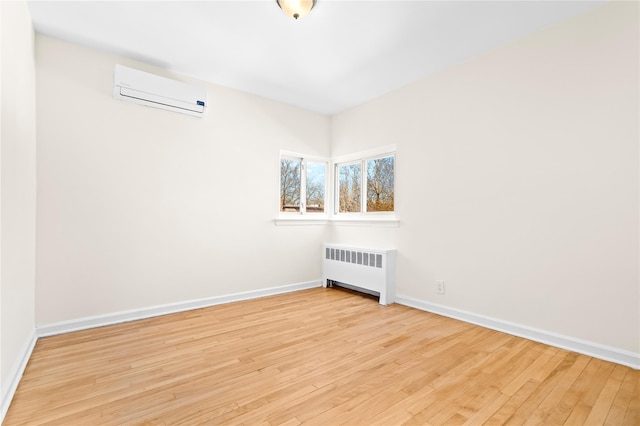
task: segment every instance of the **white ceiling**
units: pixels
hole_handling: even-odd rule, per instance
[[[316,6],[308,16],[298,21],[284,15],[274,0],[234,1],[159,1],[126,2],[114,1],[30,1],[29,6],[36,31],[61,39],[104,50],[214,83],[273,99],[325,114],[337,113],[489,50],[509,43],[527,34],[595,7],[604,1],[409,1],[317,0]]]

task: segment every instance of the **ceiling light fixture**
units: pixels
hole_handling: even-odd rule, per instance
[[[298,19],[306,16],[311,10],[315,6],[316,0],[276,0],[277,4],[283,11],[286,15],[291,17],[297,20]]]

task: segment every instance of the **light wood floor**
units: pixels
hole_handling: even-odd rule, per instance
[[[199,424],[298,425],[505,424],[640,425],[640,371],[398,305],[381,306],[371,299],[337,289],[320,288],[40,339],[5,420],[5,425]]]

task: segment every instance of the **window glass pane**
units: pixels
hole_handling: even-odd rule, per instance
[[[359,163],[352,164],[338,165],[338,172],[339,183],[338,192],[338,202],[339,212],[361,212],[361,164]]]
[[[371,212],[394,211],[394,156],[380,158],[367,161],[367,212]]]
[[[300,210],[301,173],[301,159],[297,159],[281,158],[280,196],[280,212],[299,212]]]
[[[306,212],[324,212],[325,190],[325,185],[326,163],[307,162],[306,189]]]

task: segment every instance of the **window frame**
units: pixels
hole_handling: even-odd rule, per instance
[[[333,174],[334,178],[333,180],[334,184],[333,191],[334,195],[333,204],[333,215],[344,214],[348,215],[357,214],[361,214],[363,211],[362,195],[363,193],[362,183],[363,179],[362,175],[363,171],[362,160],[358,160],[354,161],[350,161],[338,163],[333,164]],[[361,186],[360,191],[360,211],[356,212],[340,212],[340,179],[339,166],[347,166],[354,165],[359,163],[360,167],[360,182]]]
[[[301,187],[301,204],[304,199],[305,208],[298,212],[280,212],[280,197],[278,196],[277,216],[275,220],[275,225],[323,225],[332,224],[340,226],[364,226],[387,227],[398,227],[396,187],[397,188],[397,146],[393,144],[377,148],[332,158],[303,154],[291,151],[281,150],[279,160],[283,158],[301,159],[304,165],[301,180],[301,186],[305,186],[304,194]],[[366,212],[367,190],[367,161],[390,156],[394,156],[394,211]],[[339,177],[337,171],[338,165],[361,162],[361,212],[338,212],[338,193]],[[325,163],[325,179],[324,212],[306,212],[306,176],[307,162],[316,162]],[[280,188],[280,174],[278,174],[278,188]]]
[[[300,178],[299,199],[298,212],[286,212],[281,210],[282,206],[281,202],[282,198],[282,171],[280,177],[279,190],[280,188],[279,201],[279,210],[281,213],[285,213],[302,214],[304,207],[304,203],[302,197],[304,193],[303,185],[304,187],[303,176],[305,175],[303,171],[304,169],[304,164],[303,159],[299,157],[289,156],[284,156],[280,155],[280,165],[282,168],[282,161],[287,160],[300,161]]]
[[[395,195],[397,184],[396,174],[397,164],[397,156],[395,144],[380,148],[361,152],[337,158],[332,161],[333,176],[335,176],[333,188],[334,195],[333,202],[333,216],[335,220],[346,221],[371,221],[377,219],[384,219],[397,222],[396,211]],[[367,194],[368,176],[367,161],[394,156],[394,211],[383,211],[371,212],[367,211]],[[339,199],[339,167],[344,165],[355,164],[360,162],[361,171],[360,212],[340,212]]]
[[[363,168],[363,173],[362,177],[363,181],[362,206],[362,212],[369,214],[395,214],[395,210],[396,168],[396,157],[395,152],[391,154],[384,154],[366,158],[362,160]],[[383,211],[367,211],[368,201],[368,195],[369,191],[368,184],[369,178],[368,165],[369,161],[373,161],[385,158],[389,158],[393,156],[393,195],[394,199],[393,206],[393,210]]]
[[[303,159],[304,183],[300,185],[304,187],[304,192],[305,208],[304,214],[320,215],[324,215],[328,216],[328,210],[330,207],[330,200],[327,194],[329,193],[330,173],[330,161],[327,159],[318,159],[308,156]],[[324,164],[324,180],[323,184],[324,186],[323,190],[324,194],[323,199],[323,212],[311,212],[307,210],[308,206],[308,193],[307,189],[308,179],[308,163],[320,164]]]
[[[300,197],[300,206],[299,211],[291,212],[287,212],[281,211],[280,199],[281,195],[279,192],[278,201],[278,218],[275,223],[282,221],[304,221],[305,224],[316,222],[320,224],[328,222],[328,212],[331,208],[330,201],[330,167],[331,163],[330,159],[318,156],[307,155],[289,151],[281,150],[279,157],[279,164],[282,164],[283,159],[301,160]],[[324,212],[307,212],[307,168],[308,163],[322,163],[325,165],[324,188]],[[280,189],[282,176],[278,174],[278,188]]]

